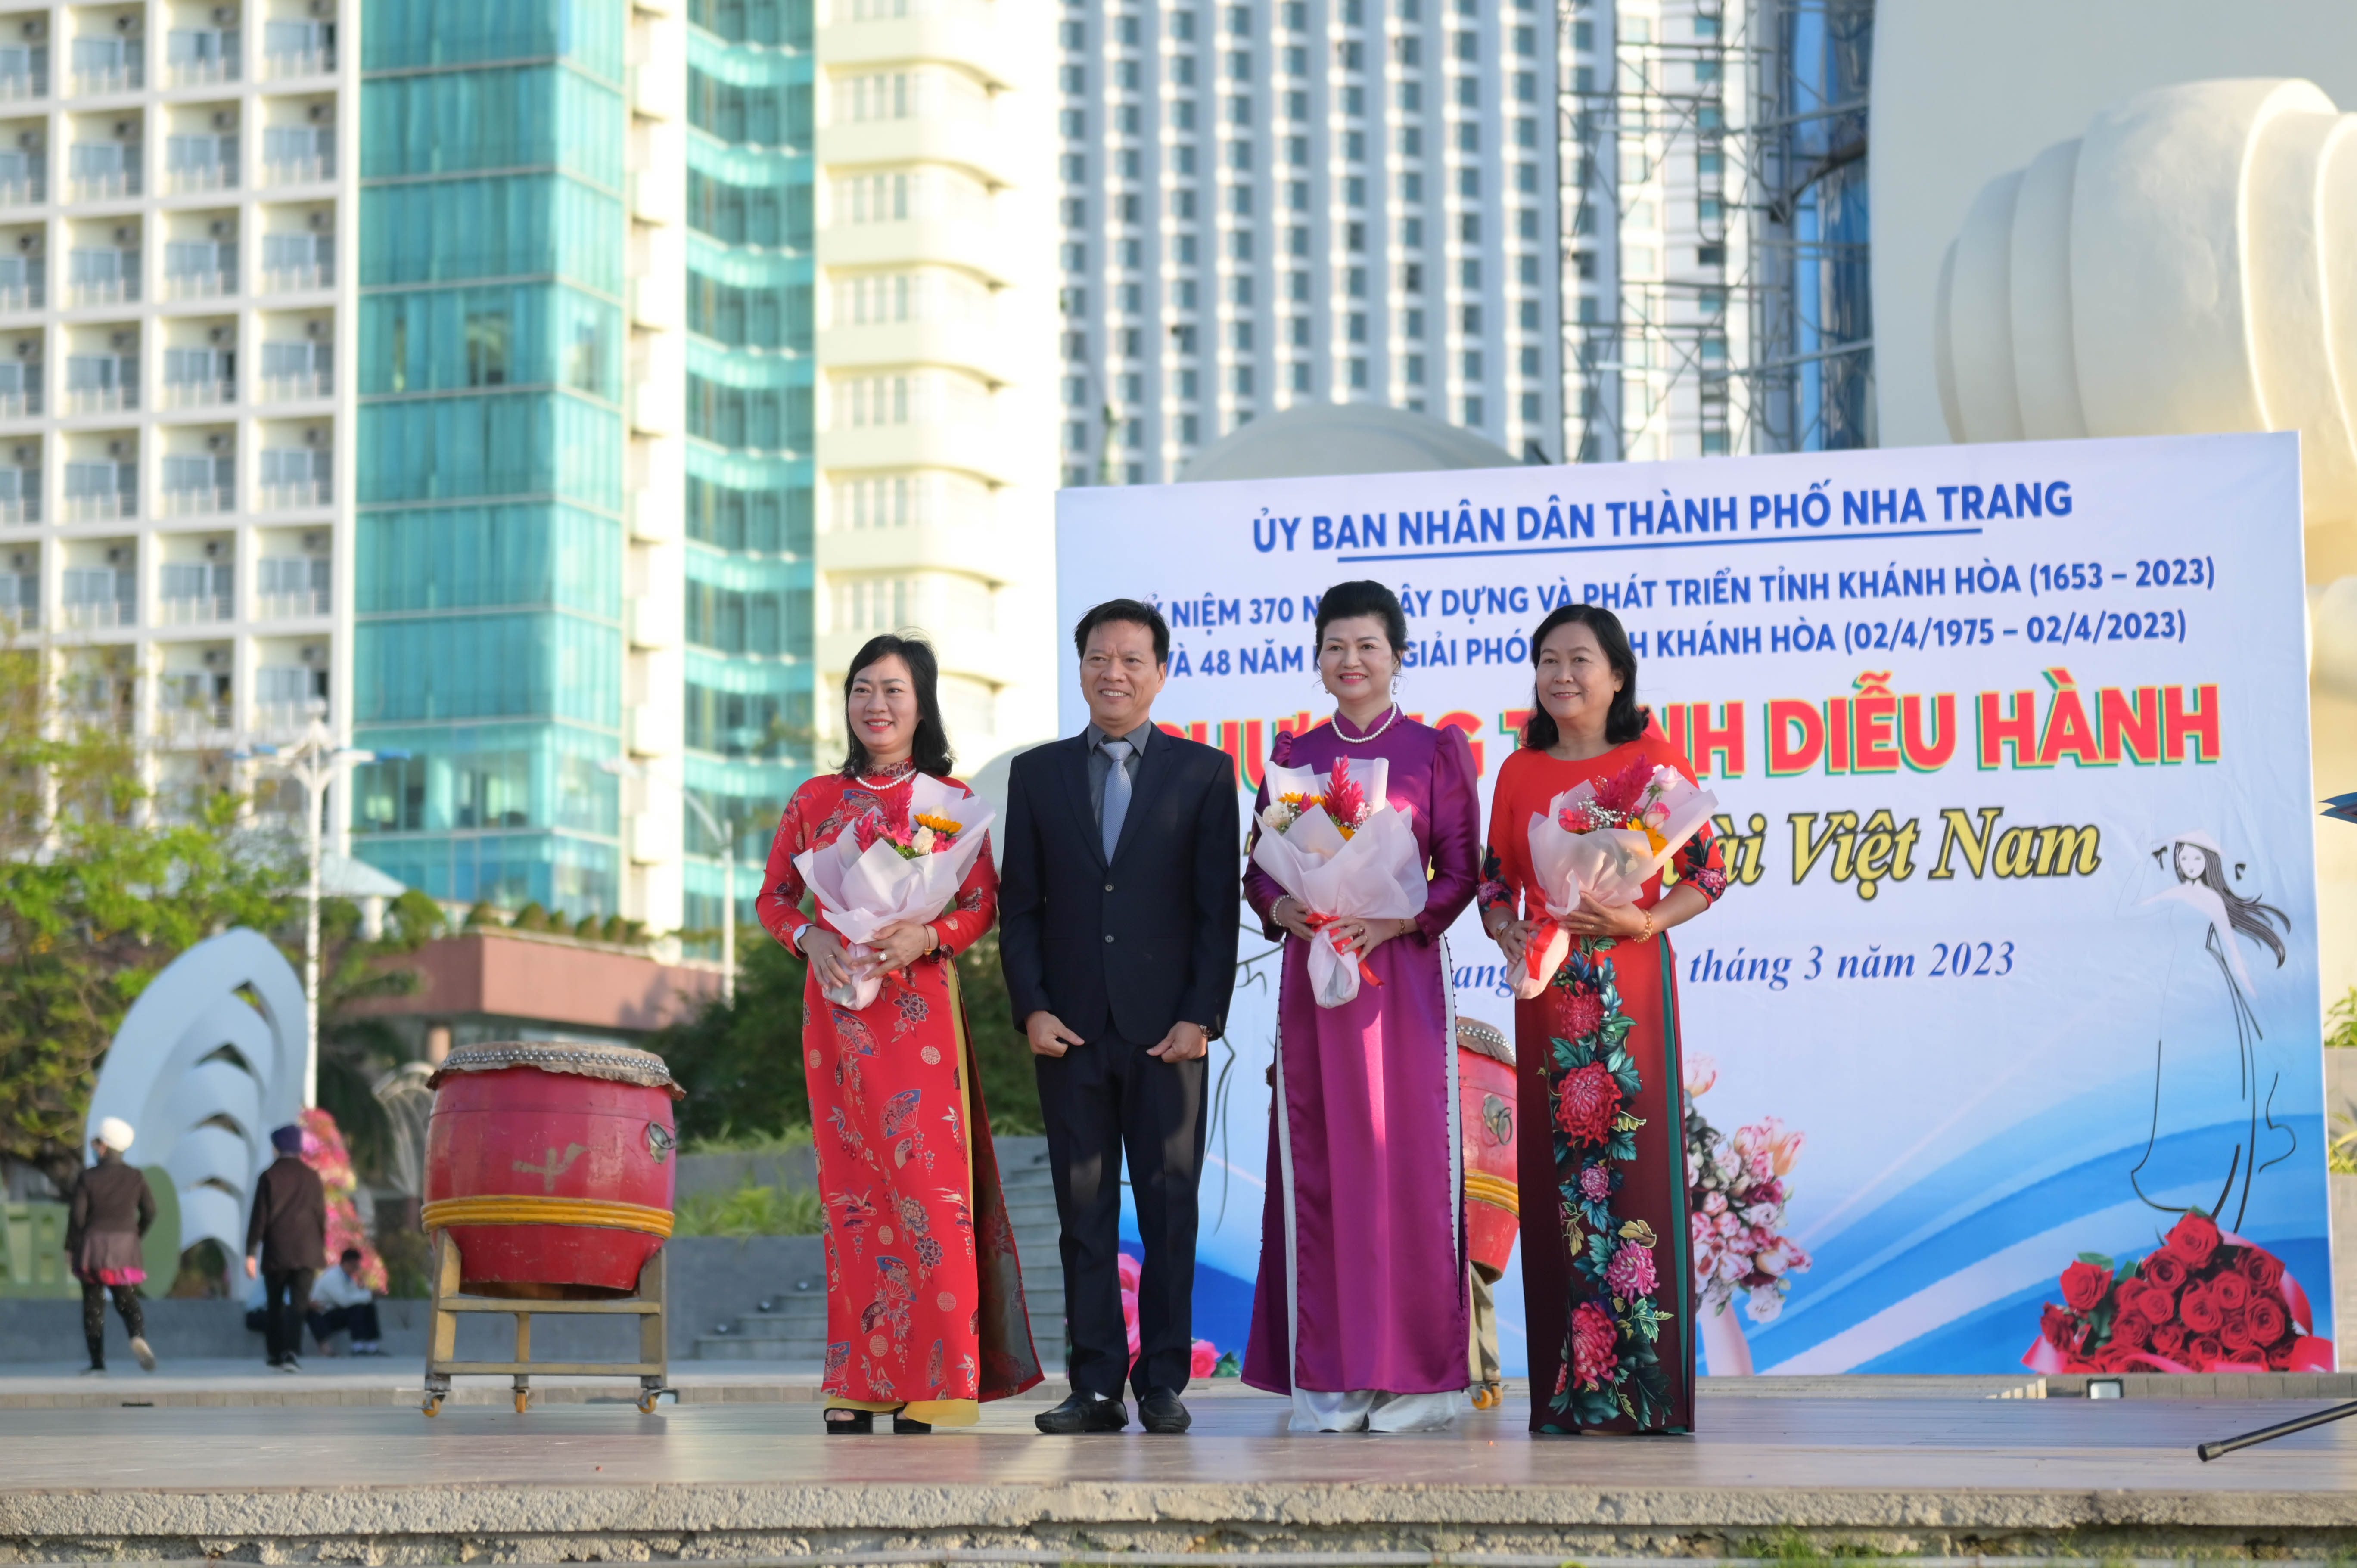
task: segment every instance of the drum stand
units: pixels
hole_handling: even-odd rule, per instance
[[[2196,1447],[2199,1459],[2205,1463],[2239,1450],[2357,1414],[2357,1402],[2348,1402],[2286,1422],[2216,1442],[2201,1444]]]
[[[641,1388],[636,1405],[640,1414],[651,1414],[662,1394],[677,1392],[668,1387],[665,1313],[666,1251],[659,1249],[642,1267],[636,1295],[621,1299],[575,1301],[496,1298],[461,1294],[462,1270],[459,1248],[448,1230],[434,1232],[429,1298],[429,1333],[422,1413],[436,1417],[457,1375],[511,1376],[516,1412],[528,1409],[530,1375],[636,1377]],[[636,1316],[640,1322],[640,1359],[635,1362],[533,1362],[530,1357],[532,1317],[547,1315]],[[513,1361],[462,1361],[456,1359],[459,1314],[511,1314],[516,1322]]]

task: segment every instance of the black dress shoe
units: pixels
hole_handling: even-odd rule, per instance
[[[1155,1389],[1148,1391],[1139,1402],[1141,1425],[1146,1433],[1168,1434],[1183,1434],[1190,1427],[1191,1417],[1177,1394],[1168,1389]]]
[[[1118,1432],[1127,1426],[1127,1409],[1123,1400],[1077,1391],[1059,1405],[1035,1417],[1039,1430],[1048,1434],[1070,1434]]]
[[[825,1431],[831,1435],[867,1434],[873,1432],[873,1412],[834,1408],[823,1412],[823,1421]]]
[[[929,1434],[932,1429],[930,1423],[904,1416],[897,1412],[892,1416],[892,1429],[895,1434]]]

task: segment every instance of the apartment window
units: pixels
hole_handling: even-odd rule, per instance
[[[1484,378],[1484,357],[1479,350],[1469,350],[1462,353],[1460,371],[1462,378],[1467,381],[1479,381]]]
[[[1536,347],[1525,347],[1520,350],[1520,362],[1521,373],[1526,377],[1536,377],[1541,371],[1541,352]]]
[[[1305,317],[1294,317],[1287,320],[1286,329],[1288,340],[1293,346],[1306,348],[1311,344],[1311,330],[1309,319]]]
[[[1462,403],[1462,424],[1469,427],[1480,427],[1485,424],[1485,410],[1483,398],[1476,397],[1466,397]]]
[[[1292,392],[1306,393],[1312,392],[1311,367],[1307,361],[1295,361],[1290,368]]]
[[[1425,358],[1419,354],[1405,355],[1405,380],[1408,385],[1421,386],[1425,380]]]
[[[1409,309],[1404,313],[1405,334],[1408,338],[1419,340],[1425,337],[1425,312],[1421,309]]]
[[[1348,340],[1354,343],[1365,343],[1368,339],[1368,317],[1365,313],[1353,313],[1348,315],[1346,326]]]
[[[1349,377],[1351,388],[1364,389],[1369,385],[1369,375],[1368,361],[1362,358],[1353,358],[1349,362]]]

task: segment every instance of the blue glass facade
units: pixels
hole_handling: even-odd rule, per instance
[[[573,917],[616,911],[620,862],[618,780],[598,765],[621,754],[624,409],[625,102],[623,0],[378,0],[364,12],[354,658],[357,745],[411,755],[361,769],[354,791],[354,852],[409,885],[447,900],[541,903]]]
[[[700,0],[690,9],[689,92],[688,414],[684,720],[686,784],[716,817],[737,824],[739,865],[762,864],[784,801],[811,768],[813,658],[813,0]],[[685,822],[685,927],[711,930],[721,923],[722,882],[716,844],[691,809]],[[749,920],[758,873],[737,878],[738,918]]]

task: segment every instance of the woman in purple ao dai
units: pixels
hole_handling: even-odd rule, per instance
[[[1293,1399],[1293,1431],[1410,1431],[1443,1426],[1461,1410],[1471,1376],[1454,1009],[1444,933],[1470,902],[1479,882],[1480,838],[1475,766],[1464,733],[1408,719],[1392,696],[1407,633],[1398,599],[1379,583],[1355,582],[1334,585],[1321,599],[1316,621],[1321,682],[1338,700],[1334,717],[1299,736],[1279,736],[1277,763],[1329,773],[1337,757],[1388,761],[1387,802],[1411,824],[1430,879],[1424,912],[1410,918],[1342,918],[1328,928],[1361,954],[1375,981],[1338,1008],[1316,1006],[1306,972],[1312,916],[1255,865],[1246,869],[1245,893],[1271,939],[1286,938],[1262,1256],[1243,1380]],[[1270,799],[1264,783],[1254,828]]]

